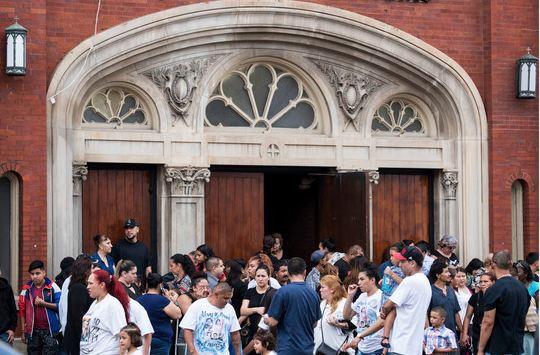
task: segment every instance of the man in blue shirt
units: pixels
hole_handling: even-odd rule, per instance
[[[268,311],[268,318],[265,318],[265,323],[270,326],[277,326],[278,338],[277,353],[281,355],[284,354],[292,354],[297,355],[302,354],[309,355],[313,354],[314,342],[314,328],[317,322],[321,317],[321,313],[319,303],[319,298],[313,290],[306,286],[304,281],[306,274],[306,264],[304,260],[298,257],[294,257],[288,261],[287,266],[290,279],[290,283],[280,288],[273,297],[272,302]]]

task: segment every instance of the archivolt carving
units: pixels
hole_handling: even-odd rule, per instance
[[[142,74],[152,79],[155,84],[161,89],[166,96],[173,115],[173,120],[172,125],[174,126],[181,120],[190,128],[193,123],[189,116],[189,111],[195,90],[208,67],[215,63],[220,56],[213,56],[205,58],[198,58],[188,63],[172,65],[154,69]]]
[[[368,96],[374,92],[376,88],[384,84],[380,81],[365,74],[356,73],[349,69],[341,68],[334,64],[328,62],[317,60],[312,60],[323,73],[327,76],[330,83],[336,91],[336,95],[340,106],[348,119],[344,127],[344,131],[351,123],[358,132],[360,129],[360,123],[358,119],[358,114],[363,108]]]
[[[171,184],[171,195],[195,195],[202,194],[201,184],[205,182],[209,182],[210,176],[210,171],[205,168],[195,168],[193,167],[177,168],[170,167],[165,169],[165,181]]]

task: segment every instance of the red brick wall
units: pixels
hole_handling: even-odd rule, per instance
[[[427,42],[455,59],[471,76],[483,97],[488,116],[490,145],[489,163],[490,183],[490,247],[496,249],[511,247],[510,180],[518,176],[527,182],[526,211],[526,250],[538,245],[538,100],[515,100],[515,60],[524,54],[527,44],[533,44],[533,53],[538,56],[538,2],[533,0],[433,0],[428,3],[415,3],[384,0],[320,0],[312,1],[353,11],[397,27]],[[19,15],[21,24],[29,29],[28,54],[28,74],[24,77],[10,77],[0,73],[0,163],[12,162],[22,179],[21,250],[23,249],[22,266],[35,258],[46,258],[46,132],[45,95],[48,84],[56,67],[66,53],[79,43],[93,34],[97,0],[35,0],[31,1],[3,0],[0,4],[0,26],[4,28],[11,24],[14,16]],[[161,0],[107,0],[102,3],[98,30],[102,30],[146,14],[199,1]],[[5,45],[0,45],[0,63],[5,66]]]
[[[34,259],[47,260],[47,225],[46,196],[47,192],[46,175],[46,118],[45,105],[46,79],[46,57],[45,53],[46,43],[45,33],[46,19],[46,10],[45,1],[22,2],[18,0],[2,0],[0,4],[0,27],[2,31],[2,39],[0,47],[0,163],[0,174],[8,170],[13,171],[20,177],[21,186],[20,233],[21,266],[20,271],[21,278],[27,279],[26,267]],[[20,16],[20,23],[29,30],[30,36],[28,40],[27,51],[28,73],[23,77],[12,77],[5,75],[5,38],[3,29],[12,24],[14,15]]]

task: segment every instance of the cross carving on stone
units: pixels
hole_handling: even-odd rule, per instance
[[[271,144],[268,146],[267,153],[270,158],[274,158],[279,156],[280,154],[280,150],[277,144]]]

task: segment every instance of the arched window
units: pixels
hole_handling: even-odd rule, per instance
[[[300,78],[292,72],[279,66],[265,63],[256,63],[239,68],[231,73],[222,80],[214,91],[206,108],[206,114],[205,125],[212,127],[235,127],[258,128],[287,128],[312,130],[318,128],[318,115],[310,94]]]
[[[124,125],[128,125],[132,128],[149,128],[149,121],[147,115],[147,111],[138,95],[128,89],[116,87],[110,87],[98,91],[89,99],[85,107],[82,120],[83,125],[88,126],[96,125],[101,127],[108,126],[111,128],[120,128]]]
[[[425,119],[414,104],[404,99],[392,99],[379,107],[376,111],[373,118],[371,128],[374,135],[390,135],[395,136],[410,135],[421,136],[426,135],[426,123]]]
[[[8,172],[0,177],[0,268],[2,272],[2,277],[8,279],[12,285],[16,285],[18,281],[19,251],[18,224],[19,212],[18,206],[19,204],[19,181],[16,175]]]
[[[512,184],[511,191],[511,200],[512,206],[511,205],[512,221],[512,256],[513,260],[519,260],[524,258],[524,231],[523,227],[524,225],[524,187],[521,180],[517,180]]]

